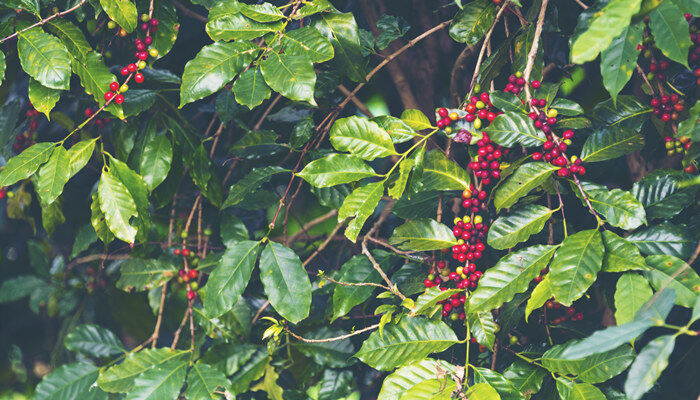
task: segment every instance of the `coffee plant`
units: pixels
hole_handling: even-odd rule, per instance
[[[699,394],[700,323],[698,160],[700,156],[700,3],[696,0],[93,0],[0,0],[0,372],[0,399],[72,400],[76,399],[495,400],[542,399],[584,400],[697,399]]]

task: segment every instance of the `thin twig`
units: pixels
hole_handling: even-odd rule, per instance
[[[207,18],[187,8],[177,0],[173,0],[172,2],[174,6],[181,10],[184,14],[194,19],[205,23],[207,22]]]
[[[488,46],[490,39],[495,27],[506,8],[507,2],[503,4],[496,15],[494,21],[484,37],[484,40],[478,56],[477,61],[472,78],[470,82],[469,91],[466,99],[470,98],[481,68],[482,63],[484,54]]]
[[[310,229],[338,215],[338,209],[334,209],[329,212],[310,221],[301,227],[299,231],[287,239],[287,243],[293,243],[298,240],[301,236],[305,235]]]
[[[636,70],[645,83],[648,87],[652,95],[654,94],[654,90],[653,87],[647,78],[646,75],[642,69],[637,63],[636,65]]]
[[[579,6],[585,10],[587,10],[589,7],[580,0],[574,0]]]
[[[262,313],[270,304],[269,300],[267,300],[258,310],[254,316],[254,317],[252,320],[251,325],[254,325],[257,320],[258,320]]]
[[[173,341],[171,345],[171,349],[175,349],[179,340],[180,335],[183,328],[187,321],[188,316],[191,312],[191,308],[189,307],[188,307],[179,326],[174,335]]]
[[[380,275],[390,289],[393,294],[397,296],[402,300],[405,300],[406,298],[391,281],[379,264],[374,258],[368,249],[367,244],[371,236],[375,234],[379,227],[388,217],[391,213],[391,210],[395,202],[392,198],[385,205],[379,217],[375,223],[365,236],[361,243],[362,253],[366,255],[370,261],[373,267]]]
[[[163,317],[163,313],[167,290],[167,282],[163,285],[162,290],[157,319],[154,331],[151,337],[152,341],[152,348],[155,349],[158,338]]]
[[[549,0],[542,0],[542,3],[536,26],[533,42],[527,58],[527,62],[523,76],[525,81],[525,85],[524,87],[526,96],[526,100],[528,107],[532,107],[531,100],[532,99],[530,91],[530,78],[537,52],[542,31],[546,10]]]
[[[278,94],[269,104],[267,108],[265,110],[262,115],[252,128],[252,130],[256,131],[259,130],[262,124],[276,104],[281,100],[282,96],[281,94]]]
[[[344,95],[349,96],[351,100],[357,107],[360,111],[370,118],[374,117],[374,116],[367,106],[354,95],[343,85],[339,83],[338,88]]]
[[[40,26],[56,18],[61,17],[74,11],[81,7],[88,1],[86,0],[81,0],[78,4],[66,10],[52,15],[26,28],[20,30],[0,40],[0,44],[8,40],[17,36],[21,33],[35,27]]]
[[[323,243],[304,261],[302,265],[305,267],[317,256],[318,256],[333,239],[336,234],[344,224],[345,220],[339,222]]]
[[[338,281],[324,275],[322,278],[332,283],[337,284],[343,286],[347,286],[351,287],[356,286],[366,286],[377,287],[390,291],[390,288],[384,285],[370,282],[360,282],[356,283],[344,282]]]
[[[381,325],[379,324],[375,324],[365,328],[355,331],[351,333],[335,337],[328,338],[322,339],[307,339],[300,336],[294,333],[285,327],[285,329],[290,335],[299,340],[308,343],[324,343],[336,341],[346,339],[359,334],[376,329]]]

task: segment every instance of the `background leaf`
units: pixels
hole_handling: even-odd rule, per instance
[[[270,303],[281,316],[293,323],[297,323],[308,316],[311,302],[311,285],[307,273],[297,255],[290,249],[280,244],[271,242],[263,249],[260,260],[261,279]]]
[[[555,255],[550,267],[552,289],[555,299],[565,306],[570,306],[572,302],[581,297],[596,279],[597,273],[601,269],[604,250],[601,234],[596,230],[584,230],[570,236],[565,239]]]
[[[546,207],[538,205],[524,205],[502,215],[493,222],[488,232],[488,244],[495,249],[505,249],[513,247],[518,243],[525,241],[532,235],[540,232],[554,211]]]
[[[106,357],[115,355],[125,352],[122,344],[112,332],[100,326],[92,324],[84,324],[76,327],[66,336],[65,345],[67,349],[94,357]]]

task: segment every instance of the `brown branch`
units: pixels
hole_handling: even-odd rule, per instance
[[[171,349],[175,349],[179,340],[180,335],[183,328],[187,321],[187,319],[189,315],[192,311],[191,307],[188,307],[179,326],[174,335],[173,341],[171,345]]]
[[[339,222],[323,243],[304,261],[302,265],[305,267],[317,256],[318,256],[333,239],[337,233],[344,224],[345,220]]]
[[[579,6],[585,10],[587,10],[589,7],[580,0],[574,0]]]
[[[0,40],[0,44],[8,40],[17,36],[21,33],[35,27],[40,26],[56,18],[61,17],[74,11],[81,7],[88,1],[86,0],[81,0],[78,4],[66,10],[52,15],[28,27],[14,33]]]
[[[374,117],[374,116],[367,106],[354,95],[343,85],[339,83],[338,88],[344,95],[349,96],[351,100],[356,106],[360,111],[370,118]]]
[[[187,16],[188,16],[194,19],[205,23],[207,22],[207,18],[187,8],[177,0],[173,0],[172,3],[179,9]]]
[[[334,209],[329,212],[310,221],[301,227],[299,231],[290,237],[287,241],[287,243],[293,243],[298,240],[302,236],[307,235],[308,230],[338,215],[338,210]]]
[[[542,0],[540,11],[538,18],[534,37],[530,51],[527,57],[527,63],[524,72],[526,101],[527,103],[527,107],[532,107],[531,103],[530,82],[530,78],[537,52],[542,31],[546,10],[549,0]]]
[[[495,27],[499,20],[501,16],[506,9],[507,2],[505,2],[498,11],[494,20],[491,26],[485,35],[483,43],[478,56],[477,61],[472,78],[470,82],[469,91],[466,97],[468,99],[471,95],[480,71],[483,60],[483,57],[486,50],[490,41],[490,39]]]
[[[285,327],[285,331],[295,338],[301,341],[308,343],[324,343],[336,341],[346,339],[359,334],[378,328],[381,324],[375,324],[365,328],[355,331],[351,333],[334,337],[322,339],[307,339],[294,333]]]
[[[151,337],[152,343],[152,348],[155,349],[156,347],[156,343],[158,339],[161,325],[163,317],[163,313],[164,305],[166,297],[167,289],[167,282],[163,285],[162,290],[161,298],[160,300],[158,314],[155,328],[153,333]]]
[[[647,78],[646,75],[642,69],[637,63],[636,65],[636,70],[645,83],[648,87],[652,95],[654,94],[654,90],[653,87]]]
[[[259,130],[262,124],[276,104],[281,100],[282,96],[281,94],[278,94],[269,104],[267,108],[265,110],[262,115],[253,127],[252,130],[256,131]]]
[[[466,46],[460,53],[455,62],[451,71],[450,84],[450,95],[452,103],[458,105],[461,103],[460,99],[462,91],[459,86],[461,85],[461,72],[467,69],[467,61],[474,51],[474,46]]]
[[[324,275],[322,278],[332,283],[337,284],[343,286],[353,287],[354,286],[366,286],[377,287],[382,288],[389,291],[391,290],[390,288],[384,285],[370,282],[362,282],[354,283],[344,282],[338,281]]]
[[[270,304],[269,300],[267,300],[258,310],[254,316],[254,317],[252,320],[251,325],[254,325],[257,320],[258,320],[262,313]]]
[[[94,254],[75,259],[67,266],[67,269],[70,269],[77,265],[92,262],[92,261],[119,260],[129,259],[131,254],[113,254],[115,255],[107,254]]]

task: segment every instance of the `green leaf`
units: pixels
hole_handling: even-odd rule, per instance
[[[641,252],[648,255],[659,254],[666,254],[681,258],[688,258],[693,252],[697,242],[684,226],[667,223],[650,226],[634,232],[624,238],[638,247]]]
[[[209,365],[198,362],[191,367],[187,374],[187,387],[185,395],[188,400],[216,400],[221,397],[215,393],[219,387],[227,388],[230,383],[224,374],[218,370],[213,368]]]
[[[285,15],[276,7],[270,3],[254,4],[250,5],[241,3],[240,8],[241,13],[247,17],[259,22],[273,22],[285,18]]]
[[[72,62],[72,70],[78,75],[86,93],[93,96],[94,100],[101,106],[105,105],[104,93],[108,90],[110,82],[117,81],[115,76],[111,73],[102,60],[101,56],[98,53],[90,52],[84,61],[74,58]],[[118,105],[113,100],[105,109],[118,118],[124,119],[125,116],[122,105]]]
[[[36,16],[40,16],[40,3],[36,0],[3,0],[2,5],[14,9],[20,9],[28,11],[36,15]]]
[[[544,279],[532,290],[531,296],[526,305],[525,316],[526,321],[533,310],[541,307],[549,299],[553,296],[552,289],[551,281],[549,275],[545,275]]]
[[[333,295],[333,315],[331,319],[331,323],[338,318],[347,314],[355,306],[362,303],[369,298],[376,287],[372,286],[355,286],[337,285],[334,290]],[[379,283],[381,278],[378,272],[373,268],[369,258],[364,255],[356,255],[343,264],[336,280],[345,283]],[[380,265],[385,264],[390,261],[388,253],[379,250],[375,250],[372,255]]]
[[[338,220],[342,221],[347,218],[354,217],[350,222],[345,230],[345,236],[349,239],[354,242],[359,234],[365,222],[374,211],[384,191],[383,182],[374,182],[358,188],[345,198],[338,214]]]
[[[319,365],[334,368],[344,368],[354,361],[350,359],[355,352],[354,344],[347,338],[345,339],[337,340],[330,342],[317,342],[313,343],[303,342],[297,342],[293,344],[295,348],[314,360]],[[325,339],[331,337],[335,337],[347,334],[347,332],[341,330],[329,328],[324,326],[304,336],[313,339]]]
[[[427,153],[423,168],[423,174],[421,178],[422,186],[421,190],[465,190],[469,188],[470,180],[469,173],[455,162],[447,158],[441,150],[436,149]]]
[[[527,396],[531,396],[539,391],[542,385],[544,378],[547,374],[546,370],[519,360],[515,360],[503,373],[504,378],[511,382],[516,389],[527,398]]]
[[[448,299],[455,294],[464,293],[464,291],[460,289],[452,289],[442,290],[437,287],[432,287],[425,290],[426,291],[417,297],[411,316],[412,317],[416,315],[426,315],[429,317],[436,311],[435,306],[440,302]]]
[[[227,43],[219,42],[203,47],[197,55],[185,65],[180,92],[180,108],[186,104],[205,97],[217,91],[230,81],[252,61],[259,49],[250,42],[241,41]]]
[[[0,84],[4,80],[6,68],[6,65],[4,52],[0,51]]]
[[[435,129],[432,125],[427,117],[419,110],[411,109],[407,109],[402,112],[401,119],[404,123],[414,130],[419,131],[427,129]]]
[[[106,245],[110,243],[114,238],[114,236],[107,225],[105,215],[100,208],[99,196],[98,191],[95,191],[92,196],[90,205],[91,215],[91,224],[98,238]]]
[[[143,149],[140,162],[139,171],[144,180],[151,191],[155,189],[158,185],[164,181],[167,176],[171,166],[173,153],[172,148],[172,144],[166,135],[158,135],[150,138]]]
[[[124,93],[124,102],[123,106],[125,117],[131,117],[136,116],[149,109],[153,106],[157,97],[157,93],[155,91],[144,89],[130,89]]]
[[[513,174],[506,179],[497,189],[494,198],[494,204],[498,210],[510,207],[515,204],[518,200],[543,183],[558,167],[542,162],[526,163],[518,167]]]
[[[568,359],[561,356],[570,346],[576,345],[580,340],[573,340],[564,344],[554,346],[543,354],[540,360],[543,366],[550,371],[561,374],[574,375],[585,382],[590,383],[602,383],[618,375],[624,371],[635,358],[635,353],[631,346],[627,345],[623,345],[609,351],[599,353],[578,359]]]
[[[648,390],[652,388],[661,374],[666,368],[668,364],[668,360],[674,348],[675,342],[675,335],[666,335],[657,338],[648,343],[637,357],[631,367],[626,381],[624,386],[626,394],[630,400],[636,400],[641,398]]]
[[[614,297],[615,307],[615,319],[618,325],[632,321],[637,313],[648,300],[652,297],[653,293],[646,279],[641,275],[631,272],[626,272],[619,277],[617,283]]]
[[[611,0],[598,12],[595,13],[590,20],[583,21],[580,17],[578,30],[582,23],[588,24],[584,32],[572,39],[571,52],[571,59],[573,63],[580,64],[594,60],[600,52],[606,49],[614,38],[620,35],[623,31],[630,23],[632,16],[636,14],[640,7],[641,0]]]
[[[402,197],[407,185],[410,174],[413,170],[415,163],[414,159],[410,158],[404,158],[400,163],[399,168],[399,172],[398,176],[387,190],[387,194],[391,197],[395,199],[399,199]]]
[[[609,127],[618,126],[631,128],[636,131],[640,129],[643,122],[646,118],[646,114],[652,113],[652,109],[647,105],[642,103],[633,96],[629,95],[619,95],[616,100],[609,99],[597,104],[590,114],[604,125],[608,125]]]
[[[621,190],[616,188],[611,190],[593,190],[588,192],[588,198],[593,208],[599,213],[612,225],[627,230],[631,230],[647,223],[644,207],[630,192]]]
[[[177,276],[177,267],[169,262],[153,259],[130,258],[124,261],[120,266],[120,277],[116,284],[117,288],[127,291],[140,291],[149,290],[161,286],[173,278]]]
[[[48,88],[32,78],[30,78],[28,89],[28,96],[30,101],[34,108],[43,113],[50,119],[50,113],[59,99],[61,91],[56,89]]]
[[[450,372],[454,373],[455,366],[442,360],[427,358],[411,365],[406,366],[399,368],[384,379],[381,389],[377,398],[384,400],[399,400],[408,390],[426,380],[437,378],[439,371]]]
[[[98,374],[98,369],[93,365],[81,362],[76,363],[67,364],[60,367],[50,373],[38,384],[33,398],[39,400],[85,399],[88,400],[107,399],[106,394],[98,388],[90,389],[97,378]]]
[[[506,147],[512,147],[517,144],[527,147],[532,147],[542,145],[546,140],[545,136],[541,131],[536,129],[530,119],[526,116],[520,113],[506,111],[502,114],[498,115],[490,125],[485,130],[488,134],[490,139],[496,143]]]
[[[389,240],[390,244],[397,245],[400,249],[416,251],[426,251],[437,250],[451,247],[457,243],[451,229],[445,225],[438,222],[432,219],[420,219],[407,222],[396,228]]]
[[[308,316],[311,302],[311,285],[307,274],[298,256],[290,249],[278,243],[271,242],[263,249],[260,260],[260,276],[270,303],[281,316],[295,324]]]
[[[43,280],[33,275],[26,275],[24,276],[19,276],[4,280],[0,285],[0,304],[15,301],[27,296],[39,289],[49,285]]]
[[[604,250],[601,234],[594,229],[581,231],[564,239],[560,249],[556,253],[550,267],[552,289],[555,299],[565,306],[569,306],[577,299],[582,296],[595,280],[598,272],[601,268]]]
[[[55,147],[49,159],[40,169],[37,175],[35,190],[40,198],[44,205],[49,205],[54,202],[63,191],[63,188],[69,179],[71,170],[70,165],[70,160],[67,150],[61,145]]]
[[[610,94],[613,99],[616,99],[618,94],[625,86],[631,77],[636,67],[636,62],[641,51],[638,47],[642,42],[644,25],[641,23],[626,26],[619,36],[613,39],[609,47],[601,52],[600,68],[604,86]]]
[[[646,262],[653,270],[643,272],[653,287],[658,291],[663,289],[668,286],[676,293],[676,304],[689,308],[693,307],[700,292],[700,278],[697,273],[686,263],[680,259],[670,255],[654,255],[646,257]]]
[[[495,389],[503,400],[522,400],[523,396],[514,386],[512,382],[509,381],[500,374],[487,368],[473,367],[474,375],[474,384],[486,383]]]
[[[597,331],[585,338],[569,345],[562,351],[561,356],[564,359],[575,360],[587,357],[594,354],[603,353],[616,348],[635,339],[649,328],[655,325],[660,325],[665,320],[674,304],[675,295],[672,290],[664,290],[647,302],[637,314],[634,320],[622,325],[610,327]]]
[[[70,62],[71,58],[69,53],[65,46],[56,38],[43,32],[39,26],[31,29],[23,31],[18,31],[17,49],[21,65],[25,72],[44,86],[48,88],[62,90],[68,90],[71,72]]]
[[[449,400],[452,398],[452,394],[456,389],[456,384],[450,380],[447,381],[439,379],[427,379],[413,386],[404,392],[400,400]]]
[[[124,399],[129,400],[144,400],[173,399],[177,398],[185,381],[188,367],[188,363],[184,361],[171,361],[159,365],[145,371],[134,380],[134,386]]]
[[[547,221],[555,211],[543,206],[537,205],[529,204],[517,208],[499,217],[491,226],[488,232],[488,244],[493,248],[502,250],[514,247],[518,243],[526,241],[531,235],[539,233],[542,229]]]
[[[330,41],[317,30],[312,27],[307,26],[287,32],[280,37],[279,46],[275,46],[275,50],[283,50],[286,54],[302,56],[310,58],[313,63],[320,63],[330,60],[334,57],[334,50]]]
[[[555,98],[551,104],[550,108],[556,108],[559,116],[575,116],[580,115],[584,113],[583,107],[577,103],[571,100],[564,98]]]
[[[115,393],[124,393],[131,392],[135,384],[134,380],[145,372],[153,369],[164,364],[179,364],[185,362],[189,353],[181,350],[171,350],[168,348],[159,348],[157,349],[146,349],[136,353],[131,352],[127,354],[122,363],[113,366],[100,373],[97,383],[100,388],[108,392]]]
[[[477,0],[467,4],[456,14],[449,27],[449,35],[456,41],[471,46],[477,44],[484,36],[494,22],[496,14],[496,8],[491,0]]]
[[[257,22],[249,18],[238,12],[232,13],[225,9],[231,6],[225,2],[220,2],[210,10],[208,21],[206,24],[206,32],[214,41],[227,41],[236,40],[231,43],[241,43],[245,40],[257,38],[264,35],[282,30],[285,23],[281,21],[269,23],[263,23]]]
[[[152,64],[154,60],[158,60],[168,54],[173,47],[176,41],[181,28],[178,19],[177,11],[174,5],[169,2],[156,2],[154,8],[153,17],[159,21],[158,28],[156,32],[150,31],[153,42],[149,47],[158,50],[158,56],[150,62]],[[150,81],[148,75],[145,80]]]
[[[93,357],[107,357],[123,353],[125,351],[121,343],[115,335],[110,331],[100,326],[92,324],[84,324],[76,327],[66,336],[65,345],[68,350],[81,353]]]
[[[317,15],[313,22],[313,27],[326,37],[332,43],[334,51],[334,63],[339,71],[355,82],[365,82],[365,64],[362,58],[361,48],[357,24],[354,15],[350,13],[325,12]]]
[[[635,183],[630,192],[644,205],[648,219],[659,218],[671,218],[679,213],[685,208],[692,204],[695,198],[695,190],[691,188],[681,188],[680,183],[687,176],[676,171],[666,170],[657,170],[658,173],[650,175]]]
[[[597,162],[616,158],[633,152],[642,149],[645,143],[643,136],[632,129],[618,126],[614,127],[604,127],[597,130],[588,137],[581,152],[581,159],[586,162]]]
[[[115,21],[119,26],[127,31],[127,33],[131,33],[136,28],[138,20],[137,10],[135,4],[129,0],[100,0],[100,4],[102,8],[111,20]]]
[[[149,193],[148,188],[143,178],[128,167],[127,164],[110,156],[110,161],[111,171],[115,172],[118,179],[126,188],[133,199],[137,210],[137,217],[134,223],[138,229],[138,239],[142,242],[146,240],[150,229],[150,223],[149,202],[148,197]]]
[[[137,207],[132,196],[123,183],[111,172],[103,169],[98,188],[100,209],[104,214],[106,223],[112,233],[118,238],[126,242],[133,243],[138,230],[130,223],[131,217],[137,217]]]
[[[558,128],[563,129],[581,129],[588,128],[592,126],[592,122],[588,118],[582,117],[571,117],[567,118],[562,118],[558,120],[557,124]]]
[[[56,18],[47,22],[45,25],[50,31],[59,37],[59,38],[66,47],[72,56],[82,62],[85,62],[89,53],[93,51],[92,47],[86,40],[84,35],[80,29],[66,19]]]
[[[443,321],[429,320],[423,317],[404,318],[397,324],[386,325],[381,335],[378,331],[373,332],[363,344],[359,352],[354,355],[365,363],[376,369],[383,370],[388,370],[424,359],[429,354],[445,350],[458,341],[456,335]]]
[[[546,267],[558,246],[546,245],[535,245],[507,255],[500,260],[496,265],[486,270],[479,282],[477,289],[469,296],[469,312],[485,312],[499,307],[513,298],[516,294],[526,291],[531,281],[540,274],[540,270]]]
[[[243,178],[230,187],[229,194],[222,207],[224,208],[236,205],[243,201],[248,194],[255,191],[264,183],[269,181],[274,175],[279,173],[288,172],[286,169],[275,166],[268,166],[266,167],[258,168],[254,169]]]
[[[204,296],[204,310],[206,315],[210,317],[218,317],[232,308],[247,286],[257,259],[260,242],[244,240],[228,246],[217,266],[210,275],[206,287],[206,296]]]
[[[306,57],[302,56],[283,54],[278,54],[274,52],[268,55],[266,59],[260,62],[260,68],[263,76],[267,84],[275,91],[292,100],[306,101],[313,106],[317,106],[313,95],[316,81],[316,75],[311,60]]]
[[[662,2],[656,9],[649,14],[650,21],[649,25],[654,38],[654,43],[662,52],[667,57],[683,65],[688,68],[687,58],[689,50],[692,44],[686,28],[687,22],[684,17],[682,11],[672,2]]]
[[[606,400],[605,396],[596,386],[586,383],[574,383],[571,381],[560,378],[555,382],[559,393],[560,399],[567,400]]]
[[[0,170],[0,187],[4,187],[12,185],[21,180],[26,179],[33,175],[40,166],[49,160],[54,151],[55,144],[48,142],[41,142],[31,146],[18,155],[10,159],[2,170]]]
[[[387,132],[382,129],[379,125],[362,117],[354,116],[337,120],[333,125],[330,131],[330,140],[333,147],[340,151],[346,151],[366,160],[372,160],[378,157],[383,157],[398,154],[395,150],[391,138]]]
[[[512,93],[508,92],[494,91],[496,92],[490,93],[489,97],[492,104],[497,108],[503,111],[518,113],[523,113],[527,112],[526,108],[518,97]]]
[[[488,312],[480,312],[469,313],[467,320],[470,331],[479,344],[483,345],[492,350],[495,342],[496,326],[493,316],[489,310]]]
[[[239,104],[247,106],[251,110],[259,105],[271,96],[271,91],[269,87],[265,82],[263,78],[262,73],[259,67],[255,67],[244,71],[234,83],[232,88],[236,100]]]
[[[605,248],[605,254],[603,260],[603,265],[602,270],[605,272],[622,272],[630,270],[645,270],[649,269],[639,251],[634,245],[611,231],[607,230],[603,232],[603,241]]]
[[[267,350],[261,347],[254,353],[250,359],[242,366],[238,370],[231,378],[231,389],[234,394],[248,391],[251,382],[256,380],[262,377],[270,360],[270,356]]]
[[[73,176],[85,167],[89,161],[93,153],[97,139],[84,140],[75,144],[68,150],[68,154],[70,170],[70,176]]]
[[[349,154],[332,154],[309,163],[297,175],[308,182],[315,187],[323,188],[356,181],[373,176],[378,176],[371,167],[370,167],[357,156]]]

